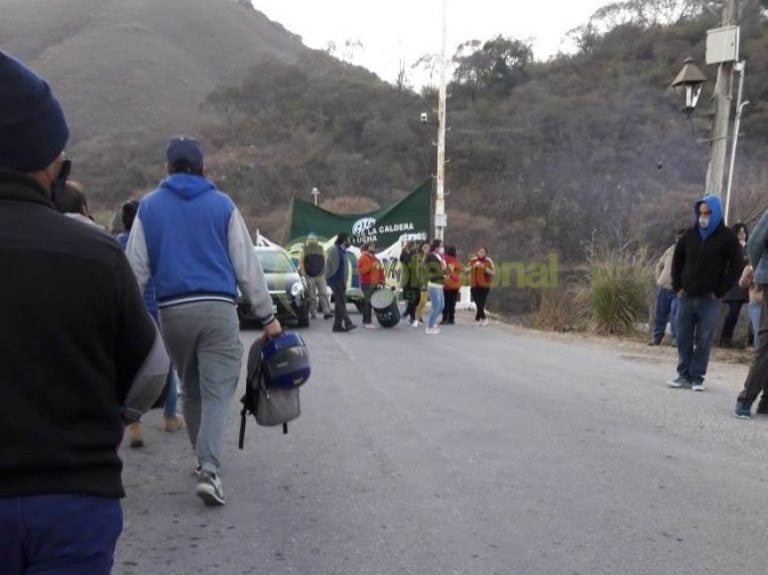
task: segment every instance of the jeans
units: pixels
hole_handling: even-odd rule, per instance
[[[694,297],[683,295],[678,298],[677,323],[677,344],[679,360],[677,371],[679,375],[687,378],[692,382],[702,382],[706,374],[711,347],[720,304],[718,300],[707,297]]]
[[[428,318],[428,327],[433,328],[436,326],[438,317],[440,316],[444,306],[444,295],[442,286],[436,287],[428,286],[427,292],[431,303],[431,309]]]
[[[43,495],[12,498],[0,498],[0,574],[9,575],[109,575],[112,569],[115,546],[123,526],[122,510],[119,499],[77,495]]]
[[[178,409],[177,405],[178,401],[178,376],[174,365],[171,364],[166,381],[166,385],[168,388],[168,394],[164,403],[164,416],[169,418],[174,417],[178,414]]]
[[[748,309],[752,327],[753,335],[753,344],[756,351],[759,346],[760,337],[759,336],[759,330],[761,315],[761,309],[762,305],[761,302],[749,302]]]
[[[235,305],[223,302],[198,302],[161,309],[161,320],[168,347],[181,376],[184,393],[183,405],[188,435],[203,470],[213,473],[218,473],[224,432],[231,420],[232,401],[239,380],[243,348],[239,336],[239,325]]]
[[[664,288],[657,288],[655,323],[653,334],[653,340],[658,343],[663,339],[666,329],[666,325],[669,320],[670,328],[673,339],[676,339],[676,332],[677,297],[676,293],[672,290]]]

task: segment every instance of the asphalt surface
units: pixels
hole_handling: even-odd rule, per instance
[[[768,418],[742,421],[730,414],[747,367],[712,363],[706,393],[668,389],[664,382],[675,374],[674,350],[532,333],[498,325],[485,328],[448,325],[438,337],[403,325],[387,330],[332,334],[330,321],[318,320],[302,332],[311,350],[313,375],[302,391],[303,416],[290,427],[289,435],[248,422],[245,451],[238,451],[239,404],[233,404],[222,473],[227,506],[207,509],[194,494],[193,457],[185,433],[164,433],[158,410],[146,417],[146,448],[121,451],[125,461],[125,527],[117,552],[114,572],[119,575],[298,574],[763,574],[768,572],[768,471]],[[241,334],[246,347],[259,332],[245,331]]]

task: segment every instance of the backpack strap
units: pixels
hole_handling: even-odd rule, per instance
[[[245,405],[241,411],[241,420],[239,434],[238,447],[241,451],[244,446],[244,441],[246,424],[247,416],[247,408]]]

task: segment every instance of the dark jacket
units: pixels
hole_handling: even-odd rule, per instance
[[[328,251],[326,260],[325,277],[329,283],[335,283],[339,285],[346,286],[346,249],[342,246],[338,244],[334,244]]]
[[[722,298],[723,302],[740,302],[745,303],[749,301],[749,290],[741,287],[737,281],[729,291]],[[743,259],[745,267],[747,262],[746,249],[740,245],[742,251]]]
[[[122,497],[121,462],[116,452],[124,433],[120,408],[135,390],[131,385],[157,344],[154,324],[147,313],[135,278],[120,245],[102,231],[62,216],[53,209],[45,190],[33,180],[21,174],[0,170],[0,269],[4,270],[0,291],[0,498],[50,494],[80,494],[109,497]]]
[[[434,253],[429,253],[425,259],[424,269],[426,277],[426,282],[435,284],[444,285],[445,279],[448,273],[444,260],[441,257]]]
[[[674,292],[678,292],[682,289],[687,296],[702,297],[712,294],[720,300],[738,280],[744,266],[743,252],[736,234],[724,225],[719,208],[719,199],[709,196],[696,202],[696,211],[701,201],[706,201],[713,210],[713,218],[705,232],[700,229],[698,222],[687,230],[676,246],[672,266],[672,279]]]

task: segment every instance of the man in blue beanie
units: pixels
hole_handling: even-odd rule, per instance
[[[707,370],[710,351],[721,299],[740,277],[744,264],[741,248],[736,234],[724,224],[720,197],[708,195],[694,204],[695,224],[686,230],[676,245],[672,262],[672,286],[678,297],[677,324],[677,344],[679,360],[676,378],[667,382],[670,387],[679,388],[690,386],[693,391],[705,391],[704,380]]]
[[[159,394],[169,365],[162,341],[147,313],[129,265],[118,243],[102,232],[61,215],[54,209],[52,198],[65,184],[69,165],[62,153],[70,134],[60,106],[47,83],[14,58],[0,51],[0,268],[9,271],[0,283],[0,500],[0,571],[3,575],[46,574],[66,575],[83,574],[105,575],[111,572],[115,544],[123,526],[120,499],[124,494],[117,448],[123,436],[124,422],[147,410]]]
[[[189,439],[197,457],[195,468],[198,478],[196,493],[207,506],[225,505],[220,473],[222,442],[240,372],[243,348],[239,338],[239,325],[235,305],[238,287],[250,301],[255,316],[260,319],[267,338],[281,334],[281,327],[274,314],[263,270],[243,218],[231,199],[206,178],[203,154],[200,142],[187,136],[171,139],[166,151],[168,177],[161,182],[160,187],[142,199],[128,241],[127,254],[142,290],[150,278],[154,281],[163,334],[181,378],[183,390],[183,408]]]

